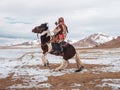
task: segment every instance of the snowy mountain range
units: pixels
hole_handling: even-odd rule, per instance
[[[116,40],[117,38],[120,39],[120,38],[118,38],[120,36],[116,37],[118,36],[114,37],[103,34],[97,33],[95,34],[93,34],[86,37],[85,38],[78,41],[73,40],[69,39],[66,40],[66,42],[67,42],[74,45],[76,47],[82,47],[80,48],[84,47],[82,48],[91,47],[100,47],[98,46],[102,47],[106,44],[104,43],[110,42],[108,41],[112,41],[109,43],[118,43],[118,41],[120,40]],[[32,47],[30,46],[35,47],[40,45],[40,41],[36,39],[35,40],[31,40],[25,41],[23,43],[23,39],[21,43],[20,41],[17,43],[11,43],[10,46],[12,45],[13,46],[27,46],[28,48],[28,46]],[[14,41],[16,40],[12,40],[12,41],[10,40],[12,39],[8,40],[12,42],[13,41]],[[116,45],[120,46],[118,44]],[[5,42],[5,39],[4,40]]]
[[[89,36],[85,37],[85,38],[78,41],[67,39],[66,42],[67,42],[74,45],[76,47],[93,47],[98,46],[107,42],[112,41],[110,40],[114,40],[118,37],[114,37],[103,34],[97,33],[95,34],[93,34]],[[40,44],[39,41],[40,40],[32,40],[34,41],[30,41],[19,44],[20,45],[24,45],[37,46]]]
[[[81,40],[80,40],[73,44],[75,47],[93,47],[97,45],[99,45],[112,40],[117,37],[112,37],[107,35],[96,33],[97,34],[93,34]]]
[[[109,41],[99,45],[97,45],[93,48],[113,48],[113,47],[115,48],[119,48],[120,46],[120,36],[117,37]]]
[[[29,41],[28,41],[21,43],[17,44],[13,44],[13,46],[34,46],[32,47],[36,46],[39,46],[40,44],[39,40],[35,40],[37,39]]]

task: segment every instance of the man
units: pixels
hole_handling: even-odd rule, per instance
[[[54,30],[54,35],[58,35],[58,38],[59,42],[64,41],[68,32],[68,30],[63,18],[64,17],[60,17],[59,19],[58,17],[58,22],[54,23],[56,24],[56,28]]]
[[[57,54],[62,52],[63,50],[62,46],[65,42],[64,41],[68,32],[67,26],[65,24],[64,19],[65,18],[62,17],[58,18],[58,22],[55,22],[56,26],[56,28],[54,30],[54,34],[56,38],[56,40],[54,44],[53,42],[54,53]]]

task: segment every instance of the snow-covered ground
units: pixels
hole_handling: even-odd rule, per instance
[[[117,49],[113,48],[115,49],[97,49],[89,51],[90,52],[80,54],[83,62],[87,64],[96,64],[105,65],[109,65],[109,67],[104,68],[100,69],[101,71],[108,72],[108,71],[111,72],[120,72],[120,48],[115,48]],[[84,58],[86,57],[89,59]]]
[[[66,69],[60,72],[55,72],[51,69],[48,68],[42,69],[38,66],[41,65],[42,65],[41,56],[41,49],[37,49],[39,48],[35,49],[0,49],[0,79],[3,79],[7,77],[12,73],[14,74],[12,78],[12,80],[17,80],[15,79],[22,78],[23,80],[23,84],[19,84],[13,85],[7,88],[26,88],[39,87],[39,88],[49,87],[52,86],[48,83],[40,84],[40,82],[46,81],[48,80],[48,76],[59,76],[68,73],[72,73],[76,70],[74,69],[76,68]],[[95,68],[90,71],[94,71],[111,72],[120,72],[120,48],[116,48],[116,49],[95,49],[86,51],[85,53],[81,51],[79,51],[81,58],[82,58],[81,61],[86,64],[95,64],[104,65],[108,65],[107,67],[99,68]],[[62,57],[58,56],[56,56],[48,54],[47,57],[48,61],[49,59],[50,65],[51,63],[55,64],[59,64],[61,63]],[[115,88],[119,86],[117,82],[120,82],[120,79],[116,79],[112,84],[107,84],[114,87],[115,87]],[[74,59],[72,59],[71,58],[70,63],[75,63]],[[89,70],[85,69],[82,73],[86,72]],[[105,81],[106,81],[106,79],[102,80]],[[115,85],[113,84],[116,84],[117,83],[116,87]]]

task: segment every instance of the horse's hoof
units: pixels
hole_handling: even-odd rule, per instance
[[[79,70],[75,70],[75,72],[79,72],[81,70],[77,69]]]
[[[43,65],[46,67],[49,66],[49,63],[47,63]]]
[[[84,66],[82,66],[77,70],[75,70],[75,72],[79,72],[83,70],[84,68]]]

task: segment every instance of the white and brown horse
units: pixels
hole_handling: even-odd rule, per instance
[[[48,28],[47,23],[43,23],[45,24],[41,24],[40,26],[37,26],[31,31],[35,33],[40,33],[41,45],[41,47],[43,51],[42,59],[44,66],[49,66],[49,62],[46,58],[45,56],[48,55],[46,54],[51,52],[53,47],[52,48],[52,43],[51,38],[55,36],[51,36],[50,33],[49,29]],[[74,72],[78,72],[81,71],[84,67],[81,61],[80,60],[79,54],[77,53],[75,49],[71,44],[67,43],[66,44],[63,48],[63,53],[61,55],[63,58],[61,65],[54,70],[57,71],[67,68],[65,67],[67,67],[69,62],[67,61],[73,57],[75,57],[76,62],[78,69]]]

